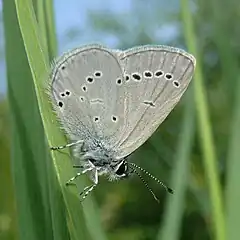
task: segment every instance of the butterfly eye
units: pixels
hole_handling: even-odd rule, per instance
[[[125,174],[127,170],[127,166],[126,162],[122,162],[117,169],[117,171],[115,173],[119,176],[125,176]]]

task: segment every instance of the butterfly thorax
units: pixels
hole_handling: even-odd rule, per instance
[[[116,153],[116,152],[99,143],[96,144],[90,143],[85,142],[82,146],[76,146],[73,150],[74,155],[79,162],[83,169],[93,169],[90,171],[97,171],[98,176],[102,175],[106,175],[110,181],[123,179],[124,178],[128,177],[130,174],[130,169],[128,163],[125,158],[117,158]]]

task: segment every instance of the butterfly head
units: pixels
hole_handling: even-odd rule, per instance
[[[126,159],[122,159],[120,160],[114,160],[117,162],[111,162],[111,164],[110,165],[112,170],[109,175],[109,180],[118,180],[127,178],[131,175],[132,171],[130,167],[128,161],[127,163]]]
[[[103,175],[107,176],[110,181],[119,180],[124,179],[130,176],[133,171],[132,171],[128,162],[127,163],[127,158],[120,158],[122,159],[117,158],[115,152],[109,151],[111,150],[106,150],[103,146],[99,145],[99,146],[95,147],[95,149],[88,148],[87,151],[82,154],[81,155],[81,160],[83,160],[83,164],[85,169],[86,169],[92,166],[93,168],[97,170],[97,174],[100,175],[98,176]],[[75,152],[75,156],[79,156],[79,152]]]

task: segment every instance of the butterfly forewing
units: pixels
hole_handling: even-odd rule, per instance
[[[62,56],[55,64],[52,74],[52,81],[50,85],[50,93],[55,109],[64,128],[72,140],[76,140],[89,138],[89,140],[100,139],[104,139],[110,144],[117,141],[117,139],[124,126],[124,117],[126,106],[126,102],[125,93],[123,85],[123,73],[119,62],[114,53],[99,45],[90,45],[85,47],[74,50]]]

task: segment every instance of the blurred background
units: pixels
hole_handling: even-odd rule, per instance
[[[58,50],[58,55],[82,44],[98,42],[112,48],[125,49],[136,45],[149,44],[162,44],[182,48],[196,55],[198,67],[194,81],[201,84],[193,83],[181,101],[153,136],[131,156],[131,160],[145,169],[174,189],[176,194],[168,195],[160,185],[145,176],[144,178],[160,200],[160,205],[155,201],[138,177],[116,183],[110,183],[103,179],[98,187],[92,194],[96,201],[101,227],[107,239],[137,239],[141,240],[160,239],[172,240],[177,239],[240,239],[240,231],[238,231],[239,220],[240,184],[240,163],[239,157],[240,135],[239,130],[240,122],[239,103],[240,88],[239,79],[240,39],[240,2],[236,0],[196,0],[182,1],[146,0],[98,1],[57,0],[53,1]],[[17,184],[13,180],[17,170],[11,171],[14,161],[10,159],[12,137],[9,116],[10,110],[7,99],[7,71],[3,14],[5,4],[0,0],[0,240],[20,239],[19,221],[21,221],[16,195]]]

